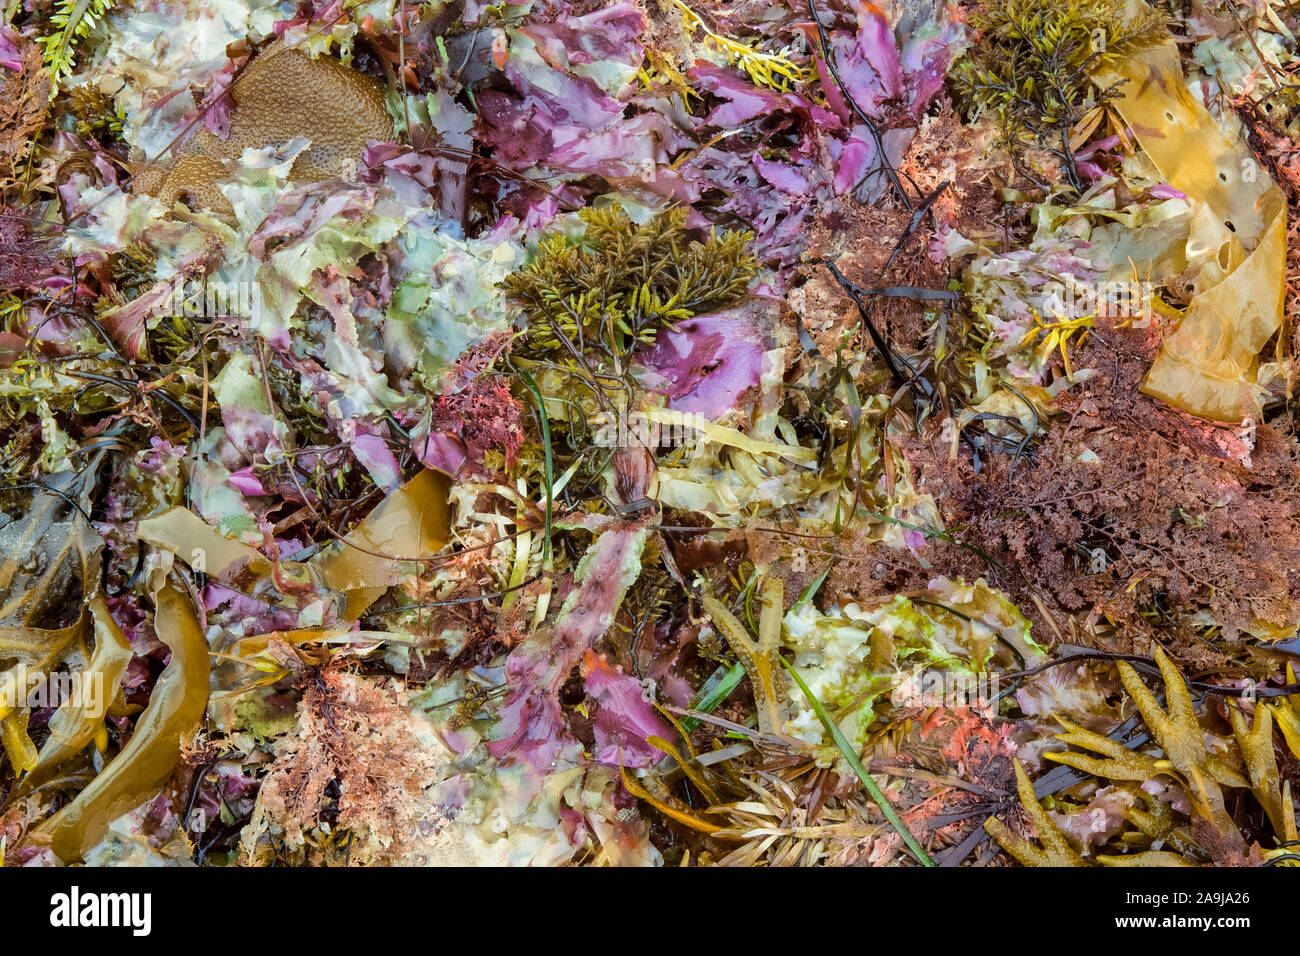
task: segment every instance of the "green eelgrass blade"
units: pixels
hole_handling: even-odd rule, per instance
[[[832,567],[828,566],[803,592],[791,608],[791,612],[796,612],[813,599],[831,572]]]
[[[899,834],[923,866],[931,867],[935,865],[905,824],[893,809],[878,786],[863,767],[855,751],[836,725],[831,721],[824,707],[811,691],[802,678],[788,661],[781,657],[782,663],[795,680],[824,727],[830,735],[844,758],[854,770],[860,781],[881,810],[887,820]]]
[[[704,713],[711,713],[739,684],[745,676],[743,665],[735,663],[728,672],[719,667],[720,676],[716,683],[706,682],[704,692],[699,701],[693,704],[691,709]],[[701,724],[698,718],[686,717],[680,722],[689,731],[693,730]],[[711,688],[708,683],[714,683]]]
[[[552,450],[550,440],[549,424],[543,396],[540,389],[533,378],[529,373],[521,371],[519,376],[534,395],[537,405],[544,452],[544,461],[546,485],[545,534],[543,557],[548,560],[551,555],[551,547],[553,504],[553,488],[554,484]]]

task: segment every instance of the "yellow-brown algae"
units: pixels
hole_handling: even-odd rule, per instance
[[[262,149],[282,147],[295,137],[310,139],[310,146],[296,157],[290,177],[300,183],[352,175],[365,147],[370,140],[389,141],[395,134],[380,82],[329,57],[314,58],[278,40],[258,56],[232,85],[230,95],[235,102],[228,135],[224,140],[203,126],[187,141],[172,166],[148,166],[136,172],[133,191],[151,193],[169,207],[179,200],[226,215],[234,211],[217,184],[230,176],[225,160],[238,159],[246,148]]]

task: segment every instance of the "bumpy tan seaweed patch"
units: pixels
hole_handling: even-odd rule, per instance
[[[310,139],[311,146],[298,156],[290,173],[296,181],[311,182],[352,173],[368,140],[391,141],[394,132],[381,84],[329,57],[313,58],[278,41],[256,58],[229,90],[235,104],[228,135],[224,141],[203,126],[189,139],[170,168],[148,167],[136,174],[135,191],[152,193],[169,206],[179,199],[228,215],[234,210],[216,185],[229,174],[224,160],[239,158],[245,148],[279,148],[298,135]]]

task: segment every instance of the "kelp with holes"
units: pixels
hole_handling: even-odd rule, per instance
[[[1171,185],[1186,195],[1194,208],[1185,250],[1196,291],[1186,312],[1163,341],[1161,350],[1143,382],[1142,390],[1194,415],[1220,422],[1235,422],[1257,415],[1261,389],[1254,378],[1259,354],[1282,324],[1286,267],[1286,202],[1281,190],[1245,147],[1228,135],[1186,88],[1176,46],[1171,41],[1117,64],[1101,75],[1103,82],[1123,82],[1123,94],[1113,105],[1132,129],[1135,139]],[[1151,274],[1150,263],[1134,263],[1140,274]]]

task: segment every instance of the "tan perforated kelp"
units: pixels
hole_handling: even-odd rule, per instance
[[[1280,326],[1283,315],[1286,213],[1284,195],[1242,143],[1232,140],[1188,90],[1172,41],[1133,58],[1117,72],[1100,78],[1103,83],[1126,81],[1116,107],[1143,149],[1169,183],[1188,196],[1194,211],[1186,248],[1187,262],[1196,279],[1195,294],[1177,329],[1167,336],[1141,390],[1193,415],[1217,421],[1236,422],[1259,413],[1253,383],[1257,356]]]

